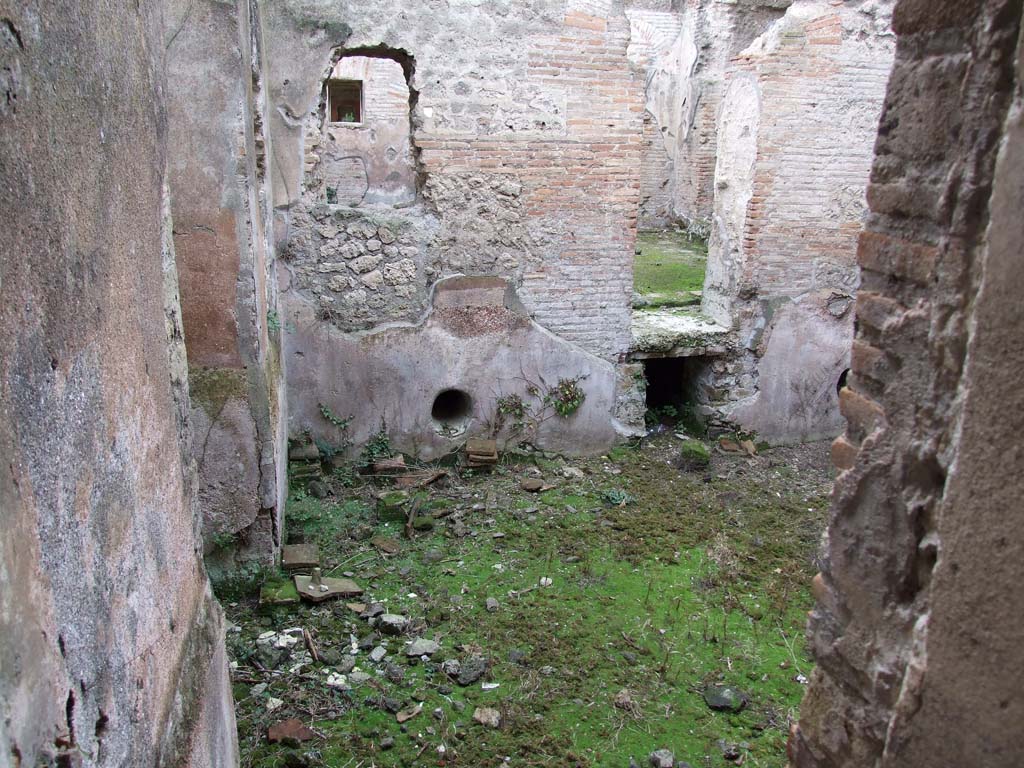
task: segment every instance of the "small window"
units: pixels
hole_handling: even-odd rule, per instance
[[[329,80],[327,85],[328,89],[328,106],[331,123],[362,123],[362,81],[356,80]]]

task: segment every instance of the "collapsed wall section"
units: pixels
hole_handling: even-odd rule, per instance
[[[237,764],[237,747],[221,612],[210,592],[200,552],[185,362],[166,179],[167,130],[162,92],[166,29],[150,4],[130,8],[50,0],[6,5],[0,23],[0,219],[0,329],[5,340],[0,367],[0,646],[0,766],[228,766]]]
[[[886,3],[841,4],[801,0],[738,57],[727,79],[719,122],[715,209],[702,308],[712,319],[737,331],[741,349],[714,386],[718,399],[706,408],[709,414],[773,442],[799,442],[837,434],[842,426],[837,399],[837,383],[849,364],[853,295],[859,280],[854,249],[862,224],[871,154],[894,45]]]
[[[210,564],[228,566],[243,559],[273,564],[279,545],[284,487],[285,408],[275,259],[270,242],[272,228],[267,169],[269,137],[265,135],[261,29],[247,2],[225,3],[208,0],[176,0],[168,4],[168,20],[174,31],[167,47],[169,124],[171,142],[170,181],[192,399],[204,540]]]
[[[882,118],[868,195],[872,214],[857,251],[863,277],[857,300],[858,331],[853,347],[852,375],[840,401],[849,427],[831,450],[839,470],[821,573],[814,581],[817,602],[807,629],[817,665],[788,748],[794,768],[925,765],[934,762],[983,768],[1022,764],[1022,625],[1020,527],[1022,401],[1017,379],[1024,364],[1020,201],[1024,187],[1021,4],[1004,0],[922,2],[901,0],[892,20],[900,39]]]

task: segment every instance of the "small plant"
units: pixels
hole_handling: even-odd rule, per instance
[[[355,114],[351,112],[347,112],[342,115],[341,122],[353,123],[356,122]]]
[[[621,489],[607,489],[602,494],[602,498],[607,505],[622,507],[630,504],[635,503],[636,499],[629,493]]]
[[[389,440],[387,432],[386,424],[382,418],[380,428],[367,442],[363,448],[360,457],[361,462],[365,465],[370,465],[380,460],[390,458],[394,455]]]
[[[525,429],[527,419],[529,415],[529,407],[518,394],[511,394],[500,397],[496,400],[496,415],[493,430],[495,436],[508,424],[514,434],[519,434]]]
[[[317,405],[323,418],[337,428],[339,435],[338,441],[333,444],[321,439],[315,441],[322,456],[328,459],[347,450],[352,444],[351,440],[348,435],[348,430],[353,418],[339,418],[326,404],[321,402]]]
[[[323,403],[318,403],[318,407],[323,418],[341,430],[347,430],[352,420],[351,417],[343,419],[334,414],[330,407]]]
[[[346,463],[333,468],[331,474],[334,479],[344,487],[354,487],[357,483],[357,477],[354,467],[350,464]]]
[[[692,439],[683,441],[680,450],[680,456],[682,468],[687,471],[702,469],[706,467],[710,464],[710,453],[707,447],[701,441]]]
[[[272,332],[279,332],[282,328],[282,324],[279,315],[276,311],[268,311],[267,316],[267,327]]]
[[[656,406],[648,410],[645,415],[645,421],[648,426],[655,426],[659,424],[675,425],[679,421],[680,415],[679,410],[673,405]]]
[[[577,411],[584,401],[586,396],[580,384],[583,377],[576,377],[569,379],[560,379],[556,387],[548,391],[544,398],[544,404],[552,406],[557,414],[563,418],[567,418]]]
[[[338,195],[336,187],[326,187],[326,200],[328,204],[337,204]]]

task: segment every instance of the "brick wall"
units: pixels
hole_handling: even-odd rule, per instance
[[[717,148],[718,117],[725,92],[725,79],[735,66],[735,57],[782,15],[790,0],[753,2],[740,4],[724,3],[719,0],[687,0],[685,13],[689,20],[686,28],[701,52],[691,84],[696,104],[686,130],[680,133],[676,157],[674,185],[674,204],[677,217],[700,231],[706,231],[712,214],[715,193],[714,183]]]
[[[627,51],[629,59],[643,74],[645,85],[645,100],[647,107],[643,121],[643,146],[640,172],[641,184],[641,197],[639,221],[640,228],[654,228],[667,226],[674,219],[673,206],[674,156],[679,120],[672,115],[678,98],[677,94],[665,92],[678,90],[681,73],[678,60],[673,57],[682,29],[683,20],[681,14],[666,10],[652,10],[644,8],[629,8],[626,13],[630,23],[630,41]]]
[[[323,201],[313,188],[285,180],[299,195],[289,212],[289,259],[298,278],[294,284],[322,306],[333,324],[346,330],[421,317],[432,282],[454,273],[498,274],[512,278],[538,322],[595,354],[613,360],[628,350],[633,256],[639,202],[643,122],[642,82],[628,62],[629,24],[618,3],[572,1],[552,10],[539,4],[524,4],[499,17],[471,11],[452,21],[464,34],[456,47],[444,36],[428,3],[401,6],[402,28],[388,25],[389,10],[345,19],[353,30],[348,47],[381,41],[414,57],[412,85],[417,93],[413,140],[424,185],[420,204],[408,209],[358,208],[353,214],[366,220],[366,226],[333,229],[317,223]],[[386,224],[406,238],[387,250],[350,232]],[[292,76],[315,92],[323,75],[319,64]],[[395,273],[406,259],[400,271],[414,280],[396,287],[383,279],[385,269]],[[374,255],[353,270],[339,253],[363,259],[368,244]],[[274,64],[285,76],[284,42]],[[340,265],[320,272],[325,263]]]
[[[743,270],[739,280],[765,296],[792,295],[827,287],[850,293],[856,287],[855,248],[865,209],[864,199],[878,117],[892,60],[891,42],[886,33],[867,43],[853,39],[855,21],[835,10],[787,28],[768,55],[741,56],[735,61],[736,73],[756,74],[761,105],[756,171],[743,234]]]
[[[1011,449],[1022,429],[1018,377],[1024,354],[1021,345],[1019,204],[1024,167],[1020,147],[1024,55],[1019,47],[1021,4],[1007,0],[928,2],[901,0],[893,15],[899,43],[881,121],[868,196],[871,213],[857,253],[862,275],[850,382],[841,399],[848,431],[833,444],[833,460],[839,469],[822,572],[814,581],[817,604],[809,623],[809,637],[818,665],[790,740],[790,762],[799,768],[943,764],[984,767],[1021,764],[1021,652],[1020,553],[1008,543],[1019,539],[1020,453]]]
[[[652,228],[663,227],[671,223],[673,219],[672,179],[674,164],[668,154],[660,127],[651,113],[645,112],[643,124],[643,144],[640,174],[641,178],[641,186],[639,224],[641,228]]]

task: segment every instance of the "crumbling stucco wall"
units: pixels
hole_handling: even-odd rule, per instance
[[[731,372],[711,382],[720,399],[707,410],[772,442],[798,442],[837,434],[842,428],[836,385],[848,363],[853,327],[852,298],[858,282],[855,248],[865,209],[864,198],[877,124],[892,57],[893,37],[889,29],[890,4],[875,1],[845,4],[812,0],[796,0],[781,19],[742,53],[729,73],[719,121],[715,211],[702,309],[718,323],[736,328],[741,346]]]
[[[735,65],[734,58],[781,16],[793,0],[690,0],[674,3],[627,3],[630,32],[629,57],[643,72],[646,108],[644,158],[641,174],[640,227],[660,227],[678,221],[697,233],[708,232],[714,196],[714,180],[717,151],[717,124],[727,74]]]
[[[331,338],[335,330],[351,333],[394,322],[418,322],[427,310],[431,287],[440,279],[457,274],[498,276],[511,281],[527,310],[539,324],[588,353],[613,362],[629,350],[633,256],[639,196],[643,113],[641,82],[626,56],[629,28],[621,3],[606,1],[459,3],[457,12],[439,16],[432,2],[381,3],[356,9],[329,3],[278,3],[264,7],[264,25],[275,30],[268,54],[273,121],[275,187],[279,238],[286,250],[289,273],[285,278],[286,323],[300,333]],[[303,170],[317,167],[319,147],[309,138],[319,114],[322,84],[338,55],[389,55],[402,63],[411,87],[413,146],[421,190],[415,206],[330,206]],[[365,405],[342,394],[328,403],[337,414],[347,414]],[[292,404],[315,403],[326,394],[289,386]],[[293,376],[292,382],[316,380],[320,372]],[[293,433],[305,427],[293,421]]]
[[[201,558],[188,413],[188,389],[165,174],[168,146],[161,73],[166,34],[157,6],[151,3],[0,2],[0,313],[4,350],[0,358],[0,657],[0,766],[231,766],[238,761],[221,611],[212,598]]]
[[[892,21],[900,40],[880,128],[868,197],[872,214],[857,251],[863,277],[857,301],[858,328],[850,384],[841,398],[849,429],[833,444],[833,459],[839,469],[822,573],[815,581],[817,604],[809,623],[809,637],[818,665],[790,740],[790,762],[798,767],[951,765],[984,768],[1024,764],[1020,725],[1024,718],[1024,653],[1020,642],[1024,604],[1017,586],[1024,577],[1020,532],[1022,398],[1018,375],[1024,366],[1020,202],[1024,186],[1024,97],[1024,51],[1020,39],[1021,4],[1012,0],[900,0]]]
[[[286,436],[276,266],[270,242],[271,216],[266,163],[269,139],[264,133],[261,46],[262,31],[248,2],[225,3],[214,0],[173,0],[166,5],[171,34],[167,49],[169,121],[171,146],[170,179],[186,341],[189,362],[204,538],[211,565],[227,565],[239,558],[273,564],[279,546],[285,481],[284,442]]]
[[[630,23],[630,39],[627,51],[630,61],[643,72],[645,96],[639,223],[640,228],[663,228],[672,223],[674,218],[675,149],[686,96],[683,90],[696,63],[697,52],[692,43],[692,35],[682,35],[683,15],[668,8],[664,10],[628,4],[626,14]]]

